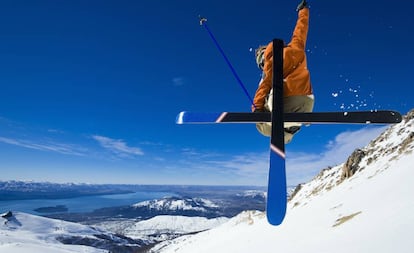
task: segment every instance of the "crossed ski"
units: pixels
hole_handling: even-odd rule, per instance
[[[273,39],[273,98],[272,113],[244,113],[230,112],[208,113],[184,112],[179,113],[176,119],[176,124],[197,124],[220,123],[247,123],[272,122],[272,129],[270,141],[270,162],[268,182],[266,213],[268,222],[273,225],[278,225],[282,223],[286,213],[287,195],[285,161],[284,126],[284,122],[339,124],[344,124],[348,123],[357,124],[379,124],[398,123],[403,119],[399,112],[386,110],[376,111],[338,112],[287,113],[283,113],[283,50],[284,44],[282,40]]]

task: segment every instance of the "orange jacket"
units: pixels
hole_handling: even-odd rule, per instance
[[[283,65],[284,87],[284,97],[302,95],[312,95],[312,88],[310,80],[310,74],[307,67],[305,48],[308,30],[309,16],[309,8],[303,8],[298,13],[298,18],[291,41],[288,45],[284,47],[283,54]],[[262,109],[263,111],[266,97],[272,88],[273,62],[273,45],[271,41],[267,46],[264,55],[263,77],[254,97],[254,104],[257,109]],[[254,105],[251,109],[254,110]]]

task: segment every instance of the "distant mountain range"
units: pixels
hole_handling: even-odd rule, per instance
[[[191,196],[196,195],[209,197],[210,196],[217,196],[217,192],[222,192],[222,196],[237,194],[246,191],[261,191],[265,190],[265,187],[250,186],[204,186],[172,185],[140,185],[118,184],[90,184],[68,183],[35,182],[27,181],[17,181],[12,180],[8,181],[0,181],[0,201],[5,200],[45,199],[59,199],[86,196],[95,195],[100,195],[119,194],[139,192],[173,192],[178,194],[176,195],[187,195]]]
[[[43,182],[12,181],[11,181],[0,181],[0,201],[5,200],[14,200],[37,199],[58,199],[92,195],[120,194],[133,192],[130,188],[120,185],[103,185],[81,184],[70,183],[62,184]]]
[[[216,218],[221,217],[232,217],[245,210],[259,210],[264,211],[265,207],[265,194],[263,192],[252,197],[251,190],[245,192],[241,191],[231,194],[218,192],[214,196],[211,192],[208,194],[209,198],[203,198],[194,192],[190,196],[167,197],[160,199],[146,201],[132,205],[126,206],[118,206],[98,209],[89,213],[66,213],[48,214],[47,217],[66,220],[66,221],[79,222],[91,224],[98,223],[113,219],[114,217],[126,219],[146,220],[161,215],[174,215],[192,217]]]

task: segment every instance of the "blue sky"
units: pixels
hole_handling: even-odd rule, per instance
[[[162,184],[236,184],[267,185],[269,140],[257,133],[254,125],[175,125],[175,115],[181,111],[247,111],[251,108],[248,100],[205,30],[198,24],[198,14],[207,17],[209,26],[230,60],[250,94],[254,95],[260,76],[251,50],[277,37],[289,41],[297,16],[295,9],[299,1],[183,1],[154,0],[150,1],[27,1],[18,0],[0,2],[0,180],[24,180],[64,182]],[[315,111],[338,111],[392,109],[405,113],[413,108],[414,81],[412,17],[412,1],[327,1],[310,1],[311,8],[310,27],[307,46],[308,62],[316,98]],[[357,147],[361,147],[384,130],[384,126],[314,125],[303,129],[287,147],[288,185],[307,181],[323,168],[341,163]]]

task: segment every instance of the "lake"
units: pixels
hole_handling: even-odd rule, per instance
[[[11,211],[18,211],[37,215],[44,214],[48,214],[43,212],[41,213],[34,211],[34,209],[44,207],[66,206],[68,208],[68,212],[90,212],[96,209],[107,207],[131,205],[140,202],[148,200],[157,199],[169,196],[175,196],[176,194],[168,192],[136,192],[134,193],[123,194],[103,195],[89,196],[61,199],[42,199],[22,200],[0,201],[0,213]]]

